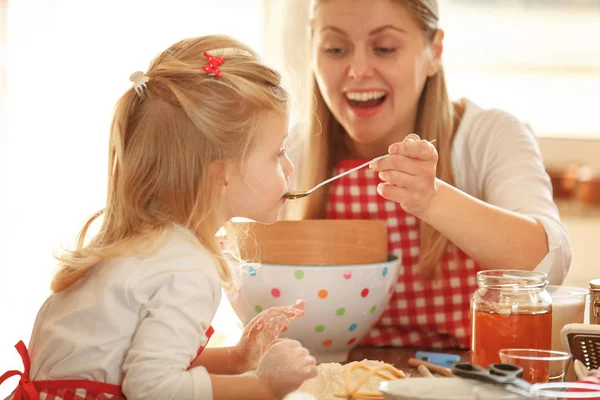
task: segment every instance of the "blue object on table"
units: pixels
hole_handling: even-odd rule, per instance
[[[461,361],[461,357],[457,355],[451,354],[438,353],[430,352],[418,351],[415,356],[415,359],[428,362],[432,364],[447,368],[451,368],[455,364]]]

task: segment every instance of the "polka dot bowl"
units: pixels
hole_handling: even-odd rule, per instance
[[[304,317],[292,322],[280,336],[299,340],[319,362],[342,362],[347,360],[350,350],[356,346],[381,316],[392,294],[400,263],[397,257],[390,256],[388,262],[339,266],[293,266],[289,265],[253,264],[241,268],[240,279],[241,283],[239,295],[233,304],[234,309],[244,324],[248,323],[251,319],[264,309],[276,306],[290,305],[301,299],[306,302]]]

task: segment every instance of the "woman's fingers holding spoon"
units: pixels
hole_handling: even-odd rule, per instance
[[[389,157],[371,162],[369,166],[373,171],[382,171],[392,169],[410,168],[412,173],[416,173],[416,166],[409,166],[414,163],[411,160],[419,162],[426,161],[437,163],[438,155],[434,145],[435,139],[429,141],[420,139],[417,134],[411,134],[406,137],[404,141],[392,144],[389,149],[389,155],[394,156],[401,156],[399,157]]]

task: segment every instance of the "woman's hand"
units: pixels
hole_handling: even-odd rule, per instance
[[[260,359],[264,353],[274,342],[291,321],[304,315],[305,302],[300,300],[291,306],[273,307],[265,310],[260,313],[248,323],[236,348],[237,355],[245,370],[251,370],[256,368]]]
[[[438,154],[436,149],[429,141],[423,140],[416,134],[410,134],[401,142],[392,144],[389,148],[390,157],[373,162],[370,166],[373,171],[379,173],[379,177],[383,182],[379,184],[377,190],[382,197],[399,203],[405,211],[417,216],[426,212],[437,191],[436,171],[438,159]]]

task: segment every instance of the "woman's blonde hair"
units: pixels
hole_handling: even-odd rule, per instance
[[[344,143],[344,129],[335,118],[324,101],[313,72],[311,74],[310,84],[311,102],[310,109],[312,114],[308,124],[305,148],[300,163],[302,169],[298,176],[297,188],[310,188],[332,175],[333,168],[340,159]],[[427,80],[419,101],[415,131],[422,138],[430,140],[435,139],[439,157],[437,168],[437,177],[450,184],[455,184],[451,156],[451,146],[456,123],[454,109],[448,95],[443,70],[440,66],[439,72]],[[431,277],[437,272],[440,259],[448,244],[448,239],[428,224],[421,222],[420,232],[421,250],[419,269],[422,276]],[[413,14],[426,39],[431,43],[438,29],[438,19],[437,2],[433,0],[390,0],[408,7]],[[321,190],[294,204],[299,208],[291,210],[290,217],[304,219],[317,219],[326,217],[327,190]],[[327,0],[313,0],[313,16],[320,3]]]
[[[108,190],[106,206],[87,221],[78,236],[76,248],[59,256],[59,269],[52,280],[51,289],[55,292],[63,291],[79,280],[101,260],[131,253],[142,244],[151,244],[173,223],[188,228],[215,258],[224,287],[231,288],[234,279],[216,236],[221,182],[225,179],[210,166],[228,162],[241,166],[245,155],[259,135],[256,125],[265,112],[287,112],[288,95],[280,86],[280,74],[262,64],[252,49],[227,36],[206,36],[180,41],[156,57],[145,74],[149,79],[141,97],[131,87],[118,101],[113,118],[109,143]],[[201,68],[209,63],[203,52],[225,59],[220,68],[222,78],[211,76]],[[99,232],[86,243],[86,236],[92,223],[103,215]]]

